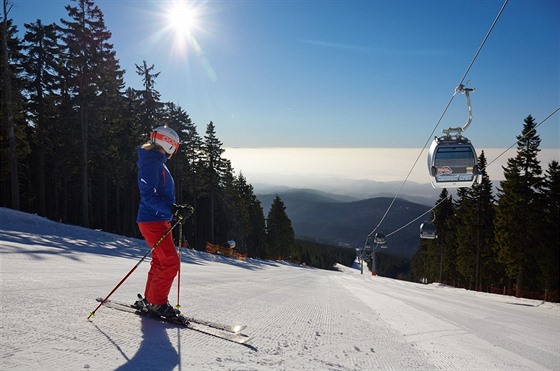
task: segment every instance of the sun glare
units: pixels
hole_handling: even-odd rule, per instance
[[[218,78],[215,72],[204,55],[200,40],[201,35],[208,35],[208,31],[206,21],[209,11],[205,1],[197,0],[176,0],[174,1],[159,2],[158,20],[159,30],[154,38],[158,43],[163,42],[169,46],[170,58],[176,63],[191,59],[199,60],[210,79],[214,81]]]
[[[168,26],[175,32],[177,37],[190,37],[197,24],[197,9],[183,2],[175,2],[167,12],[167,16]]]

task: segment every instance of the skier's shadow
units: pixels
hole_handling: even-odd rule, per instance
[[[180,370],[180,356],[177,351],[171,343],[167,330],[176,326],[165,323],[152,318],[142,317],[141,322],[142,340],[139,348],[136,353],[128,362],[116,369],[117,371],[156,370],[174,370],[178,365]]]

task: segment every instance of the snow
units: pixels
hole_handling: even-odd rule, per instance
[[[37,216],[0,208],[0,370],[183,370],[337,370],[408,369],[560,370],[560,308],[558,304],[476,292],[436,285],[423,285],[380,277],[358,269],[339,266],[339,272],[307,268],[287,263],[251,259],[241,262],[190,250],[182,252],[180,300],[182,311],[190,315],[216,321],[247,324],[246,333],[255,337],[250,346],[239,345],[154,320],[102,307],[90,321],[86,319],[97,304],[94,299],[106,295],[137,263],[147,250],[145,243],[140,240],[53,222]],[[149,264],[147,259],[111,297],[115,300],[132,302],[143,287]],[[177,303],[177,289],[174,285],[170,297],[171,304]]]

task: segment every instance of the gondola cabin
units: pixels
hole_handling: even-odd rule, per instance
[[[435,225],[433,223],[426,221],[421,224],[420,229],[420,238],[425,239],[433,239],[437,238],[437,233]]]
[[[386,238],[384,234],[379,232],[377,234],[376,232],[374,239],[374,243],[380,245],[385,245],[386,243]]]
[[[452,138],[445,136],[439,138],[435,138],[430,148],[428,156],[428,168],[431,179],[431,183],[434,188],[455,188],[468,187],[472,186],[477,179],[478,172],[476,151],[470,141],[466,137]]]

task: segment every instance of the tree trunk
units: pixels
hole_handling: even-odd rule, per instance
[[[523,275],[521,270],[520,270],[517,276],[516,285],[516,297],[520,297],[522,284],[522,277]]]
[[[1,39],[2,37],[2,58],[3,66],[2,70],[3,80],[3,88],[5,101],[7,126],[9,145],[10,171],[11,173],[11,194],[12,200],[11,207],[16,210],[20,210],[19,185],[17,153],[15,139],[15,125],[13,117],[12,95],[11,84],[11,80],[8,61],[9,62],[8,53],[9,54],[7,41],[8,37],[8,28],[7,17],[8,13],[7,8],[7,0],[3,0],[3,8],[4,18]]]
[[[81,218],[83,227],[89,227],[89,218],[88,195],[89,192],[88,187],[88,155],[87,151],[88,143],[88,123],[87,110],[84,106],[83,101],[80,108],[80,119],[82,142],[81,176],[82,183],[81,188],[82,193],[81,200]]]

